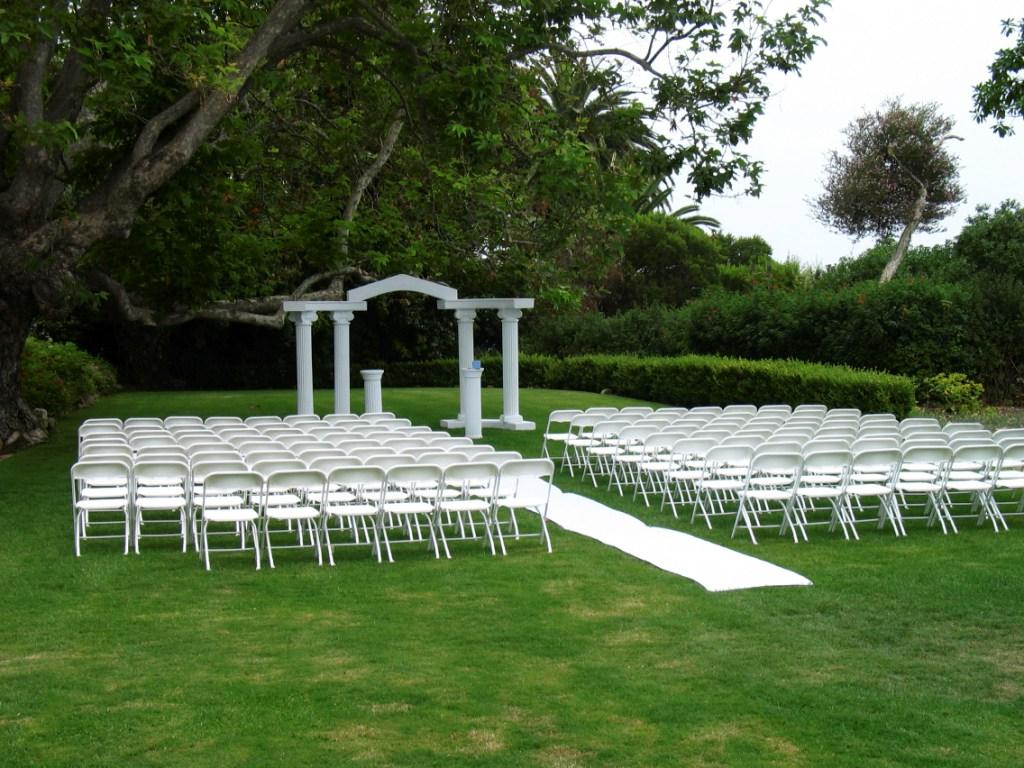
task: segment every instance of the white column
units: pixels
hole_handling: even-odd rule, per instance
[[[503,413],[500,421],[512,425],[520,423],[524,421],[519,412],[519,386],[518,365],[519,361],[518,322],[522,315],[522,311],[518,309],[502,309],[497,311],[502,324]]]
[[[461,386],[460,392],[463,397],[463,413],[465,436],[475,439],[482,438],[481,376],[484,371],[480,368],[463,368],[460,373]]]
[[[366,369],[360,371],[364,384],[364,413],[379,413],[383,411],[382,392],[382,386],[381,382],[384,371],[381,369]]]
[[[464,389],[464,379],[461,372],[472,367],[474,356],[474,322],[476,315],[476,311],[471,309],[459,309],[454,312],[457,323],[458,339],[458,362],[460,373],[459,411],[457,419],[461,421],[464,417],[466,396]]]
[[[333,324],[334,378],[334,413],[345,414],[351,413],[350,390],[350,324],[354,316],[353,311],[332,311],[331,316]]]
[[[317,312],[311,311],[290,313],[290,319],[294,323],[296,332],[297,414],[313,414],[313,380],[311,327],[317,316]]]

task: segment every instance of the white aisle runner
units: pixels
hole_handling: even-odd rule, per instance
[[[677,530],[648,526],[639,519],[582,496],[564,493],[553,485],[547,519],[565,529],[594,539],[667,571],[695,581],[711,592],[771,586],[807,586],[813,584],[810,580],[794,572]]]

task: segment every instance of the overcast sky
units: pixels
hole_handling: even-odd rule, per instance
[[[843,129],[855,118],[890,98],[901,97],[905,103],[937,101],[943,113],[956,119],[956,133],[965,140],[951,145],[960,159],[961,181],[967,200],[944,223],[944,232],[915,235],[914,244],[940,243],[955,236],[978,204],[995,205],[1007,198],[1024,199],[1024,124],[1018,122],[1016,135],[1000,140],[987,125],[977,125],[971,117],[972,86],[985,79],[995,51],[1012,43],[1001,35],[1001,19],[1024,16],[1024,2],[1013,0],[834,0],[819,34],[826,40],[803,70],[802,76],[781,78],[749,145],[750,154],[765,164],[761,197],[711,198],[702,203],[701,210],[721,220],[724,231],[739,235],[761,234],[772,246],[777,260],[794,257],[807,266],[826,265],[864,250],[872,241],[853,242],[847,237],[830,231],[812,219],[808,200],[820,193],[827,152],[843,147]],[[677,206],[688,201],[679,193]]]

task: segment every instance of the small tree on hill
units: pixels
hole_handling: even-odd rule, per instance
[[[846,154],[832,151],[826,165],[825,192],[813,202],[816,218],[831,228],[858,238],[868,235],[886,237],[901,232],[895,249],[881,276],[881,282],[888,282],[899,268],[915,230],[934,231],[939,221],[946,217],[963,198],[963,191],[959,184],[957,158],[945,147],[948,141],[959,138],[952,134],[953,120],[939,113],[937,104],[905,105],[896,100],[884,103],[881,110],[865,114],[846,128]]]

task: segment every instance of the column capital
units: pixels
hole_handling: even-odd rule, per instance
[[[289,315],[289,319],[297,326],[309,326],[316,320],[318,313],[314,311],[290,312]]]
[[[498,316],[502,322],[518,322],[518,320],[522,318],[523,314],[522,310],[513,308],[504,308],[497,311]]]
[[[473,322],[476,317],[476,310],[472,309],[458,309],[454,311],[454,315],[457,321],[461,323],[466,322]]]
[[[336,325],[341,324],[346,325],[352,322],[354,316],[354,312],[349,310],[344,310],[342,311],[332,311],[330,314],[332,322]]]

